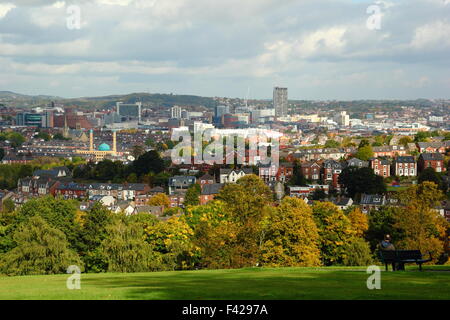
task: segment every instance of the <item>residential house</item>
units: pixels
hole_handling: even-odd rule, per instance
[[[339,177],[341,173],[345,166],[345,164],[344,163],[333,160],[326,160],[323,165],[323,169],[322,178],[323,183],[326,184],[330,185],[335,189],[339,190],[341,186],[340,187],[339,181]]]
[[[332,202],[342,210],[346,210],[352,206],[354,202],[352,198],[343,197],[333,200]]]
[[[415,158],[412,156],[398,156],[394,161],[392,167],[392,174],[399,177],[413,177],[417,176],[417,164]]]
[[[169,179],[169,193],[172,194],[176,192],[177,191],[187,190],[190,186],[196,183],[196,177],[194,176],[175,176],[170,178]]]
[[[215,196],[217,196],[222,188],[223,188],[224,184],[219,184],[215,183],[217,184],[208,184],[203,187],[201,192],[200,199],[200,205],[204,205],[213,200],[214,200]]]
[[[389,161],[383,159],[373,158],[369,160],[369,166],[373,169],[375,174],[381,176],[385,178],[389,177],[391,172],[391,165]]]
[[[183,207],[183,206],[185,199],[187,190],[175,190],[169,195],[170,203],[171,208],[179,207]]]
[[[375,158],[382,157],[388,157],[392,158],[398,156],[402,156],[406,155],[407,151],[405,147],[402,145],[391,145],[389,146],[385,146],[373,147],[373,151],[374,155]]]
[[[446,145],[442,142],[419,142],[417,145],[420,153],[438,153],[445,154],[446,152]]]
[[[369,167],[369,163],[368,161],[364,161],[357,158],[352,158],[347,161],[347,166],[350,167],[356,167],[358,168]]]
[[[27,196],[36,197],[48,195],[54,195],[57,188],[61,181],[54,180],[51,178],[47,177],[45,178],[24,178],[18,180],[17,191],[19,194]]]
[[[63,183],[59,183],[55,190],[55,191],[54,195],[63,197],[65,199],[82,199],[86,197],[88,188],[86,185],[73,182],[61,182]]]
[[[215,178],[209,174],[206,174],[201,177],[200,177],[198,181],[201,187],[202,190],[205,185],[215,184]]]
[[[419,158],[418,165],[419,171],[421,172],[427,168],[432,168],[437,172],[445,172],[446,170],[445,166],[444,165],[444,157],[442,154],[438,153],[422,153]]]
[[[321,170],[322,172],[322,165],[317,162],[305,162],[307,163],[302,163],[300,168],[301,170],[302,175],[308,180],[312,181],[316,181],[320,180]]]
[[[221,184],[230,183],[235,183],[241,178],[247,175],[252,174],[253,174],[253,170],[250,168],[245,168],[241,169],[220,169],[220,182]]]
[[[373,210],[377,210],[382,206],[386,204],[386,197],[383,195],[369,195],[363,194],[361,198],[360,204],[360,208],[362,212],[367,214],[368,213]]]

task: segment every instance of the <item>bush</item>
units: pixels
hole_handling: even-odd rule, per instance
[[[346,266],[367,266],[373,264],[374,261],[368,243],[362,239],[356,238],[347,245],[345,249],[345,254],[343,258],[343,264]]]

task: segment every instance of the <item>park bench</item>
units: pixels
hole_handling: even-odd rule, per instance
[[[419,267],[420,271],[422,271],[422,264],[428,262],[432,260],[431,253],[429,259],[423,259],[422,253],[418,250],[380,250],[379,252],[380,260],[384,263],[386,267],[386,271],[388,271],[388,264],[392,264],[393,271],[400,270],[405,270],[405,263],[416,263]]]

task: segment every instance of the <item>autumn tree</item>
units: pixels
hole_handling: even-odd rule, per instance
[[[358,237],[363,237],[365,233],[368,229],[368,218],[366,214],[362,213],[362,211],[358,208],[360,207],[354,207],[347,216],[349,219],[353,229],[355,232],[355,236]]]
[[[323,264],[328,265],[339,264],[343,262],[346,250],[346,245],[351,242],[352,238],[355,236],[355,232],[352,227],[350,219],[335,205],[329,202],[318,202],[314,204],[313,209],[314,218],[319,230],[321,255]]]
[[[170,208],[171,205],[169,197],[165,194],[163,193],[159,193],[150,198],[149,202],[148,200],[148,205],[151,206],[161,206],[165,208],[165,209]]]
[[[147,226],[144,230],[145,241],[154,249],[154,258],[157,263],[155,266],[158,270],[173,270],[192,269],[198,260],[200,249],[193,244],[192,239],[194,232],[185,220],[184,218],[172,217],[166,221],[157,221],[154,223]]]
[[[263,265],[291,267],[298,266],[304,267],[319,266],[320,264],[319,236],[317,227],[313,217],[311,208],[301,199],[287,197],[283,199],[280,206],[266,219],[265,223],[266,227],[265,234],[261,250],[261,261]]]
[[[431,253],[435,263],[443,252],[446,234],[449,224],[434,208],[444,197],[443,193],[438,188],[436,184],[432,182],[425,182],[419,185],[413,186],[401,193],[399,197],[400,201],[403,206],[400,210],[396,211],[394,226],[400,230],[402,234],[397,246],[399,249],[414,250],[421,250],[422,253]]]

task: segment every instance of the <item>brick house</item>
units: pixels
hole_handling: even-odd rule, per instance
[[[79,184],[74,182],[63,182],[65,183],[60,183],[57,187],[55,191],[55,196],[61,196],[65,199],[82,199],[86,197],[87,195],[88,186],[83,184]]]
[[[213,200],[214,200],[215,196],[217,196],[224,185],[225,184],[219,184],[215,183],[217,184],[208,184],[203,187],[202,190],[200,197],[200,205],[204,205]]]
[[[437,172],[445,172],[446,170],[445,166],[444,165],[444,157],[442,154],[438,153],[424,153],[420,155],[418,163],[418,167],[420,172],[421,172],[427,168],[432,168]]]
[[[438,153],[445,154],[446,152],[446,147],[444,143],[440,142],[419,142],[418,144],[418,148],[420,153]]]
[[[322,180],[324,184],[326,184],[330,185],[335,189],[340,189],[340,185],[338,181],[341,173],[345,166],[343,163],[333,160],[328,160],[324,162],[323,167]]]
[[[39,197],[37,196],[54,195],[56,190],[56,189],[61,182],[48,177],[46,178],[26,178],[18,180],[17,190],[19,194],[29,196],[34,196]]]
[[[203,189],[205,185],[215,184],[215,178],[212,176],[208,174],[206,174],[201,177],[200,177],[198,181],[201,187],[201,189]]]
[[[305,179],[312,181],[318,181],[320,178],[322,167],[318,162],[307,162],[301,164],[301,172]]]
[[[394,176],[403,177],[413,177],[417,176],[417,163],[414,157],[412,156],[398,156],[394,161],[392,167],[392,173]]]
[[[369,160],[369,165],[374,171],[374,173],[385,178],[389,177],[390,175],[391,169],[391,165],[389,161],[387,160],[380,159],[376,158],[373,158]]]

